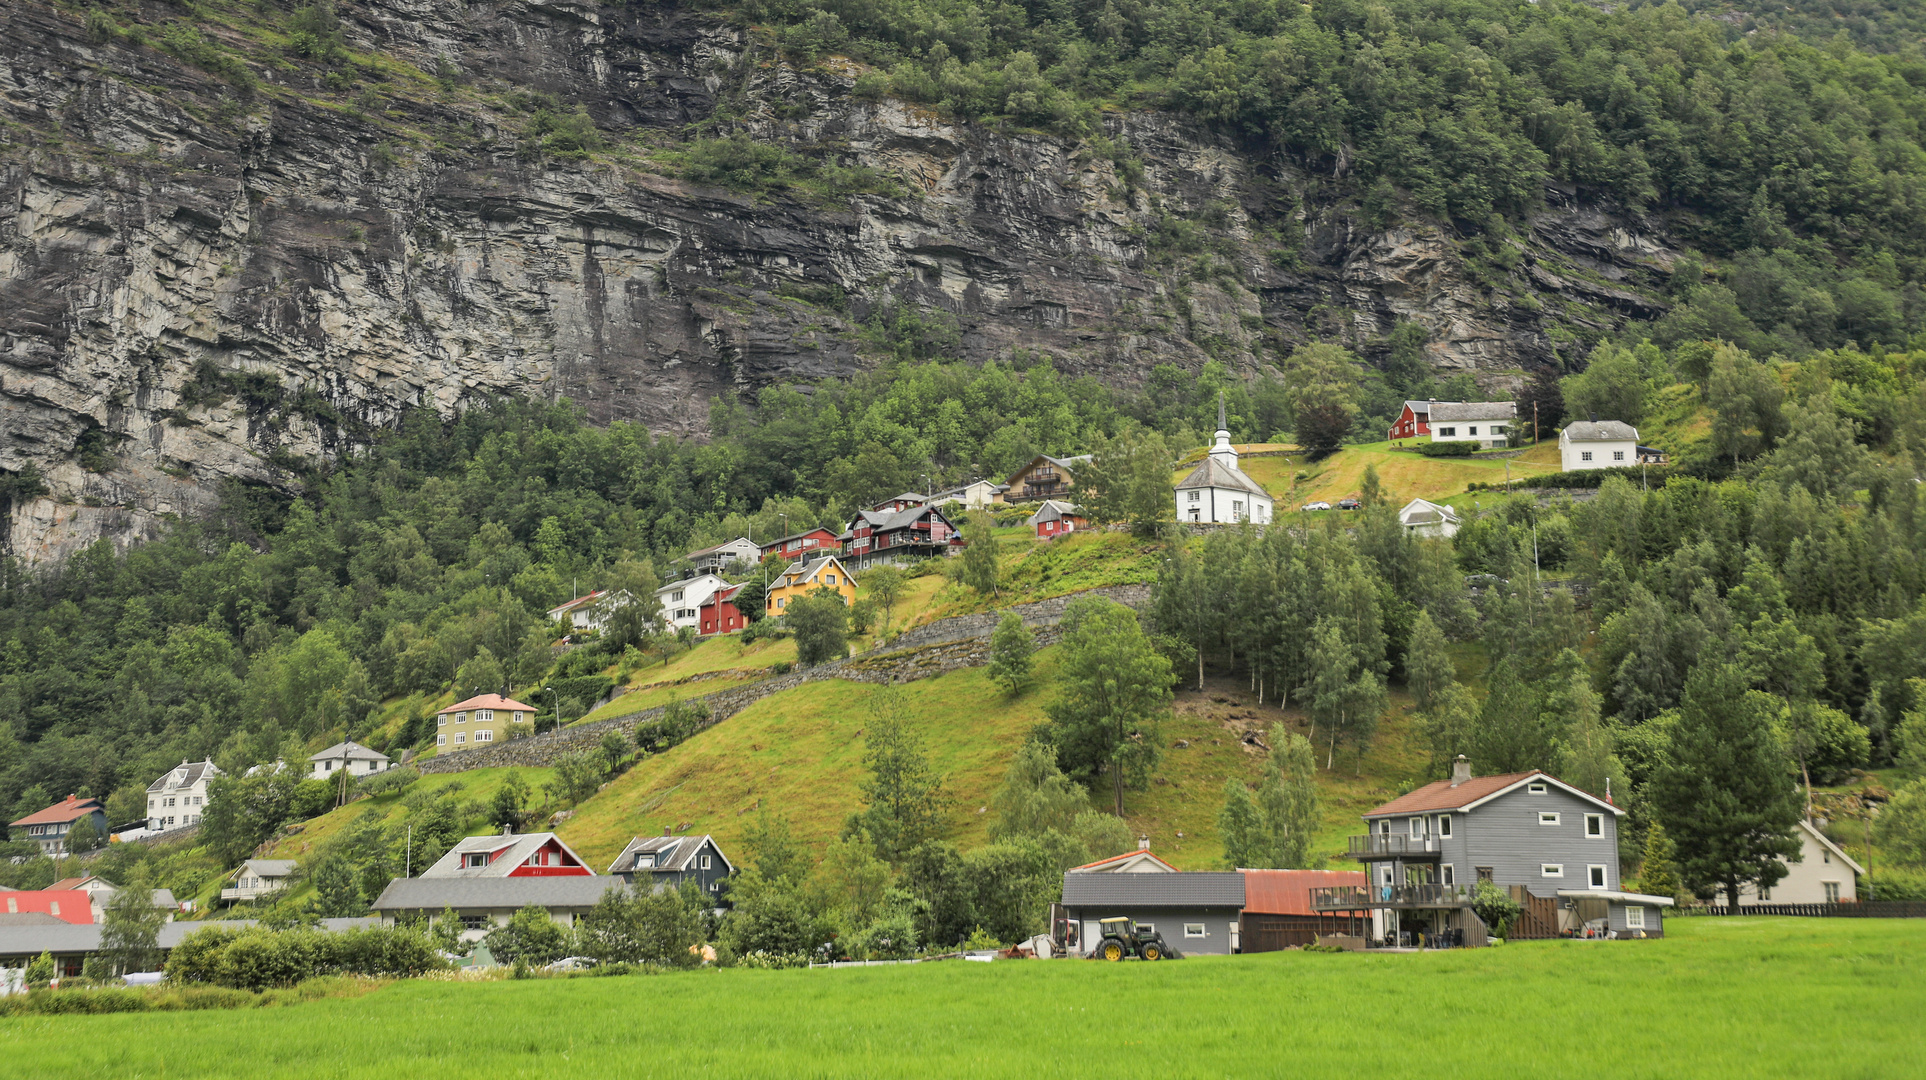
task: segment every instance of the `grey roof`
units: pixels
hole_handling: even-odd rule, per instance
[[[1509,420],[1515,418],[1515,403],[1510,401],[1497,402],[1435,402],[1430,405],[1429,423],[1493,420]]]
[[[1427,400],[1416,400],[1406,399],[1403,404],[1415,414],[1428,414],[1429,408],[1431,403]]]
[[[1041,455],[1059,467],[1071,467],[1092,461],[1093,455],[1088,454],[1061,458],[1048,455]]]
[[[926,504],[931,497],[921,493],[905,492],[898,495],[881,500],[872,506],[878,506],[888,503],[907,501],[920,505]]]
[[[1176,491],[1194,488],[1216,488],[1245,491],[1268,499],[1270,494],[1236,467],[1208,455],[1191,473],[1175,486]]]
[[[1149,907],[1243,907],[1245,902],[1245,879],[1240,872],[1181,872],[1177,873],[1068,873],[1064,874],[1063,903],[1068,906],[1114,905],[1120,908],[1118,914]]]
[[[584,908],[593,906],[608,890],[624,888],[620,879],[590,874],[564,877],[406,878],[392,880],[372,906],[378,912],[415,910],[438,911],[444,908],[467,909],[516,909],[531,904],[547,908]]]
[[[862,510],[857,512],[857,519],[868,523],[874,531],[888,531],[909,526],[926,513],[939,517],[947,524],[954,528],[954,523],[949,521],[948,517],[933,505],[924,504],[905,508],[901,510],[882,512],[871,510]]]
[[[30,912],[0,912],[0,927],[8,927],[38,925],[66,925],[66,921],[46,912]]]
[[[387,761],[389,756],[351,741],[346,741],[330,747],[310,756],[309,761],[354,760]]]
[[[1456,521],[1459,517],[1451,506],[1431,502],[1421,498],[1415,498],[1399,511],[1400,520],[1405,524],[1424,524],[1433,522]]]
[[[706,846],[712,846],[730,872],[734,872],[734,866],[710,834],[695,835],[635,837],[618,855],[609,868],[610,873],[626,872],[636,869],[634,861],[637,854],[656,853],[655,866],[647,869],[675,872],[688,870],[697,854]]]
[[[551,839],[586,869],[587,863],[552,832],[520,834],[490,834],[464,838],[420,875],[424,878],[505,878]],[[471,852],[497,852],[510,849],[490,861],[487,867],[471,868],[464,866],[462,856]]]
[[[148,786],[147,791],[151,793],[166,791],[193,785],[199,782],[203,776],[212,777],[224,775],[222,771],[208,759],[198,763],[191,763],[185,760],[178,766],[172,769]],[[185,769],[185,776],[178,781],[174,778]]]
[[[100,949],[102,927],[98,924],[63,924],[56,926],[0,926],[0,957],[35,956],[44,951],[60,954],[89,953]],[[256,925],[258,920],[221,920],[187,921],[178,920],[165,923],[158,929],[156,943],[161,949],[172,949],[191,933],[212,927],[245,928]],[[380,919],[373,917],[324,919],[320,921],[321,929],[335,933],[378,925]]]
[[[1565,428],[1562,437],[1569,441],[1635,441],[1638,437],[1636,429],[1629,424],[1618,421],[1578,421],[1570,424]]]
[[[1064,517],[1077,514],[1078,508],[1074,503],[1050,499],[1046,499],[1026,521],[1026,525],[1033,526],[1043,522],[1060,520]]]
[[[254,859],[243,862],[241,869],[250,872],[256,876],[269,877],[283,877],[292,873],[296,865],[296,860],[282,860]]]
[[[178,906],[178,901],[170,889],[162,888],[152,889],[151,899],[154,906],[159,907],[174,908]]]

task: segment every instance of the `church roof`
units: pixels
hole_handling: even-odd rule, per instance
[[[1235,466],[1214,457],[1207,457],[1194,470],[1175,486],[1176,490],[1199,488],[1215,488],[1242,491],[1270,499],[1270,494]]]

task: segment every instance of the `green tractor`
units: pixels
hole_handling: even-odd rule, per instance
[[[1167,945],[1159,932],[1139,933],[1132,919],[1117,917],[1100,920],[1101,938],[1093,956],[1115,962],[1134,956],[1145,960],[1182,959],[1181,953]]]

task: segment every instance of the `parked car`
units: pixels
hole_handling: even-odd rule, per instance
[[[1359,500],[1347,498],[1339,501],[1336,507],[1341,511],[1353,511],[1361,509],[1362,505]]]
[[[1303,511],[1319,511],[1331,509],[1331,504],[1324,501],[1315,501],[1304,504],[1302,508]]]

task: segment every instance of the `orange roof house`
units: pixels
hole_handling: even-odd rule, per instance
[[[460,752],[533,732],[536,707],[496,694],[484,694],[466,699],[439,711],[436,716],[438,753]]]
[[[39,845],[46,855],[66,853],[68,835],[78,822],[91,817],[97,834],[104,839],[108,834],[108,825],[104,808],[99,800],[70,794],[65,800],[10,823],[9,834],[13,839],[30,841]]]

